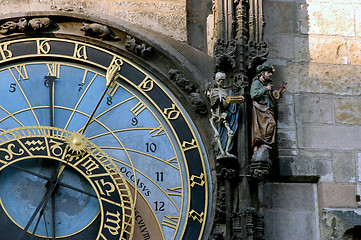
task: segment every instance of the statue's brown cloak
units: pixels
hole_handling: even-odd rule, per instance
[[[263,144],[271,145],[275,142],[276,130],[276,124],[275,120],[274,111],[270,108],[266,106],[258,104],[256,101],[253,101],[252,114],[251,139],[252,137],[252,148],[257,145],[259,146]]]

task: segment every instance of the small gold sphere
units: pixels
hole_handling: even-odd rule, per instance
[[[82,140],[76,137],[73,139],[73,144],[77,146],[80,146],[82,144]]]
[[[72,132],[66,139],[66,141],[68,145],[70,150],[74,153],[79,154],[85,151],[86,151],[87,145],[87,140],[84,135],[81,134],[76,132]]]

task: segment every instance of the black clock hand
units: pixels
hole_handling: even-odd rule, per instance
[[[56,78],[56,76],[44,76],[44,79],[47,81],[49,90],[49,98],[50,116],[50,126],[53,127],[54,127],[54,82]]]
[[[52,215],[51,213],[52,217],[52,239],[55,240],[55,195],[53,192],[51,195],[51,203]],[[51,175],[52,179],[56,176],[56,172],[54,166],[54,161],[51,168]],[[44,210],[46,205],[45,203]],[[41,212],[44,213],[44,211]],[[35,233],[35,230],[34,231]]]
[[[93,111],[87,122],[81,132],[81,134],[85,134],[84,133],[91,121],[94,116],[95,113],[100,105],[106,94],[111,86],[113,82],[116,78],[117,73],[120,71],[120,66],[116,66],[116,65],[107,71],[106,78],[107,82],[107,86],[101,97]]]
[[[49,97],[50,117],[50,126],[53,127],[55,126],[54,122],[55,116],[54,105],[55,107],[54,101],[55,97],[54,92],[55,94],[54,82],[56,78],[56,76],[50,76],[52,75],[48,76],[44,76],[48,83],[49,93]],[[53,239],[55,239],[55,222],[54,224],[55,218],[55,195],[53,194],[51,194],[51,200],[52,218],[53,222],[52,223],[52,231]],[[53,179],[55,175],[54,165],[52,165],[52,171],[51,178]],[[53,132],[51,129],[51,134],[52,136]],[[41,216],[40,214],[39,218],[38,223],[39,221]],[[35,229],[34,232],[35,234]]]
[[[50,181],[51,178],[44,176],[35,172],[29,170],[25,168],[12,164],[13,165],[9,165],[9,167],[12,167],[19,170],[27,173],[31,175],[33,175],[45,180]],[[61,186],[68,188],[73,190],[84,194],[89,196],[97,198],[97,195],[94,194],[72,186],[62,182],[59,182],[58,185]]]
[[[60,167],[59,171],[57,171],[57,174],[53,177],[57,177],[54,179],[54,178],[49,181],[50,185],[36,209],[31,217],[23,231],[23,234],[17,239],[21,240],[29,228],[39,211],[45,209],[46,205],[54,191],[58,185],[61,176],[64,171],[64,170],[68,163],[68,161],[66,164],[62,164]]]

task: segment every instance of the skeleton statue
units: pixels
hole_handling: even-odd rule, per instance
[[[234,133],[238,126],[238,109],[237,104],[244,102],[244,96],[233,96],[232,90],[223,88],[223,85],[226,78],[226,74],[222,72],[217,72],[215,78],[217,86],[208,90],[207,93],[211,103],[211,117],[209,120],[215,134],[214,137],[216,141],[220,155],[216,158],[228,158],[230,157],[235,158],[235,156],[229,153],[232,147],[232,142]]]

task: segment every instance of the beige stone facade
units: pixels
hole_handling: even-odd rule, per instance
[[[361,139],[360,119],[361,115],[360,102],[360,72],[361,68],[359,59],[360,45],[360,1],[303,0],[285,1],[270,0],[265,2],[266,20],[266,33],[265,37],[271,46],[270,61],[277,65],[276,69],[281,69],[275,77],[280,82],[287,81],[291,101],[283,103],[294,111],[293,118],[285,118],[280,125],[279,132],[283,133],[294,141],[293,145],[285,146],[285,152],[290,157],[281,157],[281,164],[289,164],[288,174],[304,175],[315,174],[320,176],[317,189],[318,207],[315,211],[319,212],[321,231],[315,234],[313,239],[341,239],[348,226],[340,216],[334,216],[334,232],[323,229],[332,227],[324,221],[330,210],[357,211],[359,204],[356,200],[356,195],[360,195],[360,162],[359,155]]]
[[[47,0],[41,1],[33,0],[28,1],[2,1],[0,4],[0,14],[11,14],[19,12],[45,11],[57,12],[61,11],[68,12],[77,12],[90,15],[100,16],[104,14],[114,19],[118,19],[129,22],[154,31],[159,32],[170,37],[183,42],[187,41],[186,22],[186,0],[180,0],[158,1],[155,0],[143,1],[129,0],[131,1],[116,1],[108,0],[96,1],[92,0],[88,1],[83,0],[79,1]]]

